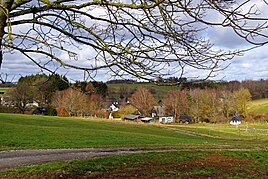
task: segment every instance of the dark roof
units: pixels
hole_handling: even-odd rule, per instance
[[[124,119],[130,120],[134,120],[139,118],[141,116],[137,115],[135,115],[129,114],[125,116]]]
[[[240,117],[235,115],[235,117],[234,115],[231,119],[231,121],[240,121],[242,119]]]
[[[157,113],[155,114],[160,117],[161,116],[165,116],[166,112],[166,107],[164,106],[154,106],[152,110],[153,113]]]

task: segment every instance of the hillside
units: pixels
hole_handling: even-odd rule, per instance
[[[140,123],[127,122],[121,121],[121,122],[109,120],[72,118],[67,118],[40,116],[6,114],[0,113],[1,132],[0,133],[0,150],[15,149],[58,148],[74,148],[97,147],[136,146],[165,146],[169,145],[182,146],[201,146],[230,145],[248,145],[249,142],[251,146],[256,144],[249,141],[240,141],[224,140],[205,137],[202,137],[198,135],[186,135],[188,134],[178,132],[172,128],[168,129],[166,125],[152,125]]]
[[[249,111],[255,113],[267,113],[268,115],[268,98],[263,98],[265,99],[254,100],[250,102],[249,107]]]
[[[133,93],[134,90],[139,87],[142,87],[150,89],[154,96],[157,100],[163,99],[169,90],[178,90],[182,88],[179,86],[172,86],[162,85],[158,85],[151,83],[136,83],[130,84],[118,83],[116,84],[107,84],[109,91],[109,96],[112,97],[119,98],[120,96],[120,91],[121,91],[127,90],[128,93]]]
[[[11,150],[9,151],[2,151],[2,164],[0,160],[0,179],[13,178],[257,178],[266,178],[268,175],[267,128],[267,124],[248,124],[249,130],[244,130],[247,126],[243,125],[238,128],[225,124],[209,124],[179,125],[154,125],[129,122],[98,119],[67,118],[40,116],[6,114],[0,113],[0,122],[1,126],[0,135],[0,150]],[[38,165],[26,166],[8,170],[2,170],[4,165],[9,166],[11,161],[26,161],[27,165],[31,164],[30,158],[45,163],[52,160],[47,157],[53,157],[64,156],[62,160],[66,160],[66,155],[73,156],[73,161],[61,161]],[[28,150],[24,151],[20,149],[49,149],[29,155],[29,152],[37,152]],[[78,156],[82,156],[89,159],[82,159]],[[115,156],[108,157],[110,154]]]

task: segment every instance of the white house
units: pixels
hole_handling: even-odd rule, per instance
[[[233,117],[232,117],[230,121],[230,125],[236,125],[237,126],[241,124],[241,118],[239,117],[237,111]]]

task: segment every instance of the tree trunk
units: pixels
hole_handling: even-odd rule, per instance
[[[4,33],[4,29],[6,25],[6,22],[7,18],[2,8],[0,8],[0,68],[3,60],[3,51],[2,46]]]
[[[0,69],[2,64],[3,58],[3,38],[5,33],[4,30],[7,25],[7,20],[9,12],[10,11],[12,6],[14,2],[14,0],[0,0]]]

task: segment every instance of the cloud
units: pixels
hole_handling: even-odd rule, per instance
[[[207,37],[211,42],[211,43],[220,48],[231,49],[238,49],[245,46],[248,46],[249,44],[246,40],[238,36],[231,28],[226,28],[212,27],[207,30]]]
[[[236,57],[231,61],[222,63],[223,66],[227,66],[231,62],[230,66],[226,69],[217,73],[218,75],[213,79],[238,80],[268,78],[268,46],[264,46],[257,49],[255,49],[244,54],[244,56]],[[247,47],[248,43],[243,39],[236,35],[231,28],[212,27],[208,27],[204,34],[215,46],[215,48],[236,49],[243,47]],[[20,53],[15,53],[13,54],[6,54],[1,70],[1,73],[7,73],[11,75],[17,75],[18,77],[42,72],[36,65]],[[69,63],[89,67],[92,65],[96,65],[94,60],[88,60],[96,55],[96,52],[91,47],[85,46],[81,46],[81,50],[77,50],[78,55],[80,60],[78,61],[70,60],[68,55],[63,53],[56,54],[62,59]],[[60,68],[56,71],[62,75],[66,74],[69,79],[76,80],[82,80],[84,77],[84,72],[66,68]],[[104,69],[92,74],[96,80],[103,81],[109,80],[111,78],[111,73],[108,69]],[[189,69],[185,76],[192,77],[199,77],[201,78],[206,77],[207,73],[198,71],[190,68]],[[105,11],[104,8],[95,8],[93,9],[84,9],[86,12],[87,10],[96,17],[105,15]],[[268,6],[263,4],[263,1],[257,0],[252,3],[257,3],[260,10],[266,16],[268,16],[268,11],[264,9]],[[14,32],[27,32],[28,27],[26,25],[13,28]],[[217,21],[221,20],[222,16],[213,13],[209,15],[209,19]],[[37,55],[34,58],[44,62],[43,64],[49,60]],[[60,65],[56,63],[47,65],[54,70]],[[252,0],[244,9],[244,11],[248,10],[251,6]],[[93,24],[92,19],[85,22],[89,26]],[[104,62],[98,62],[100,66]],[[22,16],[21,19],[26,18]]]
[[[219,76],[223,77],[227,80],[252,80],[267,79],[268,77],[268,67],[267,69],[268,63],[268,46],[264,46],[259,48],[258,48],[245,53],[245,55],[240,57],[235,57],[231,62],[230,66],[226,69],[223,71],[221,71]]]

